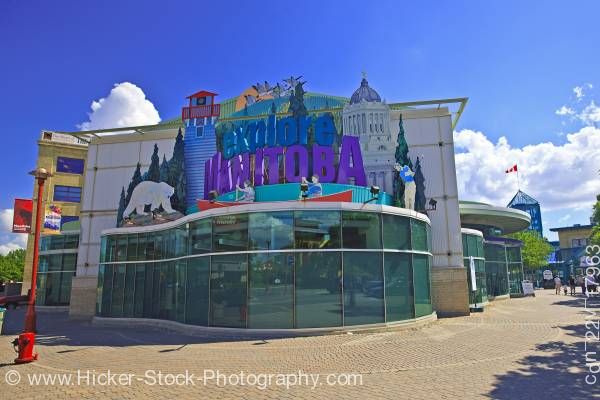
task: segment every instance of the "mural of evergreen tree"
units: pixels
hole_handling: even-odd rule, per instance
[[[165,155],[163,155],[163,160],[160,165],[160,181],[163,182],[168,182],[169,174],[169,165],[166,159]]]
[[[133,191],[138,184],[143,181],[140,168],[141,168],[141,166],[139,162],[138,162],[131,181],[129,184],[126,194],[125,201],[125,207],[128,205],[132,195]]]
[[[425,185],[425,179],[421,167],[421,163],[419,157],[417,157],[415,167],[415,176],[414,176],[416,188],[415,199],[415,211],[424,211],[426,208]]]
[[[160,182],[160,166],[159,164],[160,162],[158,154],[158,146],[159,145],[155,144],[153,153],[151,157],[151,163],[148,171],[146,180],[157,182]]]
[[[184,139],[180,128],[177,135],[172,156],[168,163],[168,167],[169,171],[167,180],[165,182],[175,189],[174,195],[171,198],[172,208],[185,214],[186,208],[186,182],[184,160]]]
[[[123,186],[122,189],[120,197],[119,204],[119,205],[117,213],[117,227],[121,226],[123,219],[123,213],[126,207],[126,201],[125,190]],[[138,164],[138,170],[139,168],[139,162]]]
[[[401,166],[408,165],[411,170],[414,170],[412,162],[408,156],[408,145],[405,138],[405,133],[403,123],[402,114],[400,114],[399,125],[399,132],[397,138],[397,146],[395,152],[395,162]],[[394,193],[394,198],[397,206],[404,207],[404,183],[397,173],[394,173],[393,185]]]
[[[289,101],[289,110],[292,114],[293,117],[297,119],[304,116],[308,115],[306,107],[304,103],[304,96],[305,92],[302,85],[306,82],[300,82],[295,86],[295,90],[291,93]]]

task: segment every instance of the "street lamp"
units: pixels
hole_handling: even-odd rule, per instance
[[[18,358],[15,359],[15,363],[27,363],[37,360],[37,354],[32,353],[35,341],[36,323],[35,303],[37,282],[38,259],[39,253],[39,244],[41,217],[43,213],[42,202],[44,184],[47,178],[51,177],[52,173],[48,172],[45,168],[38,168],[28,173],[36,178],[38,186],[37,196],[35,229],[34,234],[33,257],[31,285],[28,302],[28,307],[25,318],[24,330],[16,341],[18,346]]]

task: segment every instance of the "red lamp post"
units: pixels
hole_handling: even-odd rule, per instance
[[[27,363],[37,360],[38,354],[33,352],[35,340],[36,324],[35,302],[36,296],[39,244],[41,220],[43,213],[42,203],[44,183],[52,174],[42,167],[28,173],[36,178],[38,186],[37,199],[36,216],[34,236],[34,242],[31,287],[29,294],[28,307],[25,318],[24,330],[15,341],[14,345],[18,346],[18,358],[15,359],[15,363]]]

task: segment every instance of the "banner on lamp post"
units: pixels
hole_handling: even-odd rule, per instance
[[[33,201],[30,199],[15,199],[14,203],[14,207],[12,233],[31,233],[32,212],[33,206]]]

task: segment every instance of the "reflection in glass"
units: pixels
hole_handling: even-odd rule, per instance
[[[381,230],[379,214],[374,213],[356,212],[342,212],[342,228],[343,248],[366,249],[381,249]]]
[[[293,238],[293,212],[274,212],[272,213],[251,213],[249,216],[249,231],[250,249],[253,250],[263,249],[267,250],[292,249],[294,245]]]
[[[425,227],[426,226],[425,222],[416,220],[411,218],[411,226],[412,248],[414,250],[428,251],[427,231]]]
[[[144,294],[143,317],[146,318],[153,318],[153,304],[155,303],[153,295],[154,269],[155,266],[154,263],[147,263],[145,267],[144,280]]]
[[[151,318],[160,318],[160,284],[162,272],[162,265],[165,263],[157,262],[153,263],[152,284],[152,297],[150,305],[151,305]]]
[[[341,326],[342,322],[341,291],[341,254],[337,252],[311,252],[309,253],[296,253],[295,258],[296,266],[295,277],[296,289],[295,293],[296,317],[296,328],[328,327]]]
[[[145,256],[145,260],[154,260],[155,258],[155,252],[154,233],[151,232],[147,234],[146,241]]]
[[[187,223],[186,225],[180,226],[174,229],[175,235],[175,248],[174,257],[181,257],[187,255],[188,245],[188,228]]]
[[[137,264],[134,266],[129,267],[131,268],[135,268],[135,282],[134,305],[134,317],[140,318],[143,317],[144,304],[145,284],[145,272],[146,268],[144,264]]]
[[[117,260],[115,261],[126,261],[127,239],[127,235],[119,235],[121,236],[117,236]]]
[[[164,245],[163,252],[163,258],[167,259],[168,258],[173,258],[175,253],[175,229],[166,230],[163,234]]]
[[[232,327],[241,328],[246,327],[246,307],[247,285],[247,255],[224,255],[222,256],[212,256],[211,265],[210,298],[210,314],[211,318],[210,322],[212,326]]]
[[[114,265],[110,264],[105,266],[104,271],[103,280],[102,301],[100,311],[100,316],[107,317],[111,315],[112,288],[113,276],[113,266]]]
[[[209,271],[210,257],[201,257],[197,258],[189,258],[187,265],[187,286],[186,290],[187,294],[186,299],[185,315],[186,323],[205,326],[208,326],[209,283]]]
[[[62,259],[63,255],[61,254],[52,254],[48,256],[48,270],[49,272],[56,271],[61,271],[62,269]]]
[[[111,309],[111,317],[122,317],[123,315],[124,285],[125,287],[125,265],[121,264],[115,265],[115,270],[113,280],[112,296]]]
[[[410,219],[406,217],[396,216],[397,215],[382,214],[384,248],[388,249],[401,250],[410,249]]]
[[[210,218],[199,221],[191,222],[189,225],[189,237],[190,235],[189,245],[190,247],[189,254],[200,254],[210,252],[212,247],[212,222]]]
[[[108,236],[107,239],[107,250],[108,254],[105,258],[107,263],[108,262],[112,262],[116,261],[117,248],[116,241],[116,237],[114,236]]]
[[[135,265],[129,264],[124,265],[126,269],[125,278],[124,298],[123,309],[123,317],[133,317],[134,305],[135,283]]]
[[[136,259],[142,261],[148,260],[151,259],[147,257],[146,252],[148,235],[144,233],[139,233],[138,236],[137,257]]]
[[[179,322],[185,323],[185,312],[186,290],[186,266],[187,260],[183,259],[175,262],[175,319]]]
[[[64,272],[60,274],[61,283],[60,284],[59,305],[68,305],[70,302],[70,298],[72,282],[72,278],[76,272]]]
[[[172,261],[161,263],[160,271],[159,290],[159,299],[160,303],[159,316],[160,319],[174,319],[175,313],[175,275],[174,262]]]
[[[167,232],[164,233],[160,232],[154,232],[154,260],[158,260],[166,258],[166,254],[164,252],[165,245],[166,239],[164,236],[167,235]]]
[[[296,211],[294,215],[295,217],[295,229],[294,227],[296,248],[301,249],[313,249],[336,248],[340,248],[340,212],[336,211]]]
[[[248,242],[248,214],[235,214],[231,215],[226,215],[215,217],[213,219],[213,245],[214,251],[242,251],[247,250]]]
[[[96,296],[96,304],[95,315],[100,316],[102,308],[102,296],[103,292],[104,278],[105,266],[102,264],[100,264],[98,270],[98,280]],[[40,293],[38,290],[37,294],[36,301],[43,305],[43,301],[40,301],[39,298]],[[45,278],[44,274],[39,276],[44,278]]]
[[[425,255],[415,255],[413,257],[413,279],[414,285],[415,317],[419,317],[429,315],[433,312],[430,294],[430,272],[429,274],[430,257]]]
[[[46,277],[47,279],[47,274],[41,274],[37,277],[36,292],[36,303],[39,304],[45,304],[46,299],[45,298],[45,287],[47,286]]]
[[[344,326],[378,323],[384,323],[384,287],[382,265],[382,257],[381,253],[371,252],[345,252],[343,256],[344,274],[344,285],[343,289],[344,301]]]
[[[124,237],[128,237],[127,256],[127,260],[130,261],[136,261],[137,257],[137,246],[138,248],[137,234],[131,234],[127,235],[124,235]]]
[[[387,322],[397,321],[414,318],[413,287],[412,270],[410,260],[410,254],[398,253],[385,253],[384,258],[385,286],[386,312]]]
[[[249,259],[249,305],[248,328],[264,328],[274,329],[293,328],[293,277],[294,255],[287,253],[272,253],[270,254],[250,254]]]

